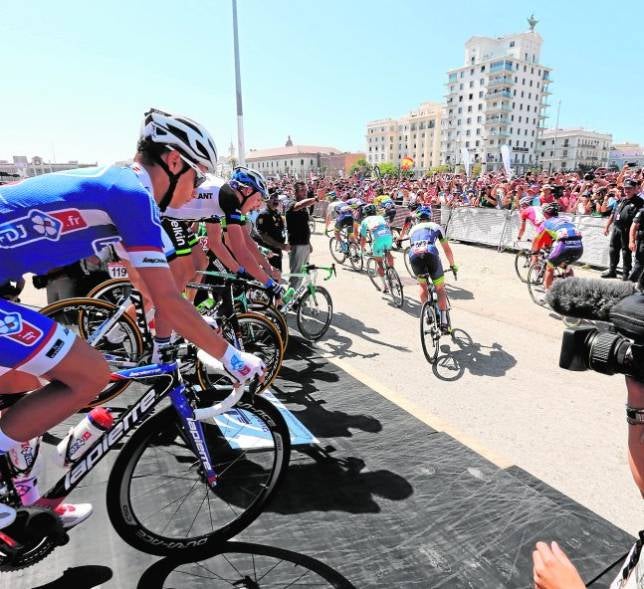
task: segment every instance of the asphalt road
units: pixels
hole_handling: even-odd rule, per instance
[[[365,274],[359,274],[346,267],[339,267],[337,278],[324,284],[333,295],[335,315],[331,330],[318,345],[334,363],[440,431],[446,431],[502,467],[517,465],[632,534],[641,528],[641,497],[631,478],[627,462],[624,379],[620,376],[609,377],[592,372],[570,372],[559,369],[558,362],[563,324],[557,317],[534,304],[514,273],[513,253],[500,253],[493,249],[462,244],[452,245],[460,268],[457,282],[448,274],[448,290],[453,310],[451,323],[469,336],[460,331],[458,343],[447,340],[435,370],[426,362],[419,343],[419,292],[414,280],[406,274],[401,254],[396,255],[396,264],[404,283],[406,302],[403,311],[392,306],[388,299],[374,289]],[[325,263],[331,262],[327,239],[318,233],[313,238],[312,262]],[[597,276],[596,272],[580,270],[577,275]]]

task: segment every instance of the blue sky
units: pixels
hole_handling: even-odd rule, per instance
[[[463,65],[463,43],[472,35],[494,36],[527,30],[526,18],[534,11],[544,43],[540,62],[554,69],[549,125],[554,126],[557,101],[562,100],[560,126],[581,126],[613,134],[615,141],[644,142],[642,58],[644,54],[644,2],[629,0],[610,5],[590,2],[508,1],[460,3],[401,0],[392,3],[382,0],[238,0],[246,144],[248,149],[282,145],[290,133],[295,143],[329,145],[345,150],[364,150],[364,124],[370,119],[401,116],[424,100],[442,101],[447,69]],[[9,159],[13,154],[40,155],[46,159],[107,162],[132,156],[142,114],[150,105],[183,113],[207,125],[224,153],[236,134],[231,0],[133,0],[96,3],[67,0],[61,2],[0,0],[0,45],[4,59],[1,89],[0,159]]]

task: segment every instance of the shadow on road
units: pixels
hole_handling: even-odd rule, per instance
[[[242,542],[227,542],[214,548],[196,550],[181,557],[167,557],[155,563],[144,572],[137,585],[137,589],[157,589],[173,587],[207,588],[220,587],[254,588],[259,587],[293,587],[308,586],[333,587],[339,589],[355,589],[354,585],[336,570],[322,562],[306,555],[276,547]]]
[[[344,337],[339,335],[334,327],[341,329],[372,343],[394,349],[400,351],[411,352],[408,347],[393,344],[373,337],[368,334],[379,334],[380,332],[375,328],[366,326],[363,322],[358,319],[349,316],[344,313],[340,312],[334,314],[333,322],[333,326],[327,334],[324,340],[326,344],[337,339],[341,341]],[[355,353],[347,349],[346,352],[351,355],[343,357],[351,357]],[[366,356],[359,354],[362,357],[372,357],[376,354]],[[353,341],[346,337],[350,345]]]
[[[458,328],[454,330],[452,339],[446,339],[446,343],[441,345],[439,355],[436,361],[432,366],[432,371],[437,378],[446,381],[456,381],[462,377],[466,369],[473,375],[499,377],[505,375],[507,371],[516,364],[516,358],[503,349],[502,345],[496,342],[490,346],[474,343],[470,335],[464,330]]]
[[[87,589],[100,588],[101,585],[111,579],[113,575],[112,569],[108,567],[99,565],[85,565],[67,568],[59,578],[46,584],[33,587],[33,589]]]

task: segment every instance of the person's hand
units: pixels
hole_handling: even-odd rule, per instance
[[[290,252],[292,248],[291,247],[289,244],[284,244],[282,248],[283,251],[286,252]]]
[[[532,555],[533,559],[533,578],[536,589],[584,589],[585,585],[577,570],[570,560],[557,543],[553,541],[550,546],[543,542],[538,542]]]
[[[273,268],[271,274],[272,278],[277,282],[281,282],[281,273],[279,269],[275,268]]]
[[[263,361],[258,357],[248,353],[240,351],[229,345],[221,361],[228,373],[241,384],[245,384],[257,376],[263,382],[266,367]]]
[[[635,252],[636,250],[636,243],[634,240],[630,240],[632,241],[629,241],[629,248],[631,252]]]
[[[606,237],[607,236],[609,231],[609,227],[607,226],[606,226],[603,231],[603,233]]]
[[[270,278],[264,285],[272,295],[276,298],[281,298],[284,291],[284,287],[280,284],[271,278]]]

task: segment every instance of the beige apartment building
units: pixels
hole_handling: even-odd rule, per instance
[[[399,119],[390,118],[371,121],[367,123],[366,136],[366,158],[369,164],[390,163],[399,165],[404,157],[411,157],[414,161],[414,169],[419,172],[426,171],[440,163],[442,104],[433,102],[426,102]]]

